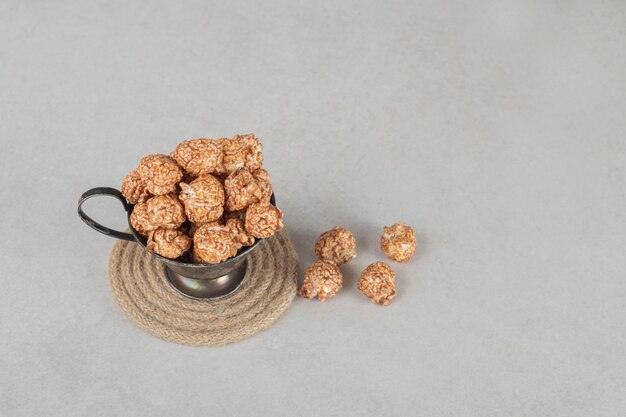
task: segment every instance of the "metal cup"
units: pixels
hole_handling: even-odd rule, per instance
[[[98,187],[89,190],[82,194],[78,203],[78,213],[80,217],[88,226],[101,233],[120,239],[138,243],[145,251],[159,260],[165,265],[168,279],[171,285],[182,294],[188,297],[196,299],[214,299],[224,297],[236,290],[244,280],[247,264],[247,257],[258,245],[261,239],[256,239],[253,245],[241,249],[235,256],[217,264],[198,264],[165,258],[146,249],[146,238],[140,235],[131,225],[130,218],[134,205],[128,203],[119,190],[107,187]],[[117,198],[122,204],[126,212],[131,233],[113,230],[98,223],[83,212],[82,205],[86,200],[96,196],[107,196]],[[275,199],[273,194],[270,202],[275,205]]]

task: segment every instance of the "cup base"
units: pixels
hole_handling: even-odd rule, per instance
[[[172,287],[185,296],[194,299],[219,299],[227,296],[239,288],[245,278],[247,265],[247,261],[244,260],[227,274],[219,277],[208,279],[186,277],[175,272],[166,266],[167,278]]]

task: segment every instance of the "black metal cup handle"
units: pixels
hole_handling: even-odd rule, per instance
[[[113,188],[107,187],[98,187],[89,190],[82,194],[78,202],[78,214],[83,221],[89,226],[95,230],[106,235],[112,236],[116,238],[131,241],[136,241],[133,235],[129,233],[113,230],[98,223],[91,218],[86,214],[84,212],[82,208],[83,203],[90,198],[97,196],[109,196],[118,199],[123,205],[126,212],[128,212],[130,206],[121,192]]]

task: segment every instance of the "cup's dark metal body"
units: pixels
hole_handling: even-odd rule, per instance
[[[244,279],[247,265],[247,257],[258,245],[261,239],[257,239],[253,245],[241,249],[236,256],[217,264],[198,264],[165,258],[146,249],[146,238],[140,235],[132,226],[130,222],[130,215],[134,206],[128,203],[119,190],[107,187],[97,187],[89,190],[82,194],[78,203],[78,214],[85,223],[94,229],[104,234],[120,239],[136,242],[146,251],[164,263],[169,281],[176,290],[189,297],[202,299],[223,297],[233,292],[240,286]],[[116,198],[122,203],[126,212],[131,233],[113,230],[98,223],[83,212],[82,205],[86,200],[96,196],[107,196]],[[275,205],[275,198],[272,194],[271,202]]]

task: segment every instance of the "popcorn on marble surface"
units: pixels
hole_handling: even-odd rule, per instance
[[[386,306],[396,296],[395,273],[389,265],[383,262],[377,262],[368,266],[362,273],[357,283],[358,289],[364,294],[371,299],[373,303],[377,304],[381,303]]]
[[[342,287],[343,278],[339,267],[333,262],[322,260],[318,260],[307,267],[304,273],[304,280],[299,293],[301,297],[310,299],[318,297],[321,302],[335,295]]]
[[[408,262],[416,250],[416,235],[414,231],[411,227],[397,223],[388,227],[384,227],[384,230],[380,240],[380,246],[383,252],[391,259],[400,262]]]
[[[339,266],[349,262],[356,257],[356,240],[353,234],[346,228],[336,226],[331,229],[321,234],[316,243],[315,248],[316,255],[321,259],[333,262]]]

